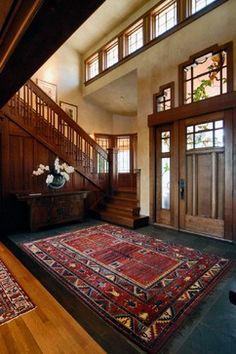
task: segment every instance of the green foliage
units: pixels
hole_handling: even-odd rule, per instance
[[[201,84],[193,91],[193,100],[194,102],[202,100],[208,98],[208,96],[206,92],[206,87],[210,87],[212,86],[212,82],[209,78],[209,80],[201,80]]]

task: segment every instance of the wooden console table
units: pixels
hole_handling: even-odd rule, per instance
[[[29,207],[29,214],[30,232],[35,231],[40,228],[46,226],[54,225],[71,221],[82,221],[84,217],[84,200],[87,196],[88,191],[68,192],[60,192],[56,192],[43,194],[39,193],[23,194],[17,194],[16,196],[19,201],[27,203]]]

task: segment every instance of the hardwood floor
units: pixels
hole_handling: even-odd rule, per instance
[[[37,307],[33,310],[19,317],[0,326],[0,354],[18,354],[32,353],[37,354],[41,353],[46,354],[68,354],[97,353],[106,353],[69,314],[63,308],[39,282],[5,246],[0,243],[0,250],[1,258],[22,287],[30,297],[32,301]]]

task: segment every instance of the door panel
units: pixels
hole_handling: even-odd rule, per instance
[[[230,239],[232,236],[232,209],[230,208],[232,201],[232,115],[227,112],[218,112],[216,113],[179,121],[174,123],[159,127],[156,130],[156,222],[180,229],[221,238],[226,238]],[[167,152],[163,147],[163,138],[168,130],[170,137],[170,146]],[[169,183],[169,199],[166,199],[165,190],[165,182]],[[167,169],[169,174],[167,180],[162,176]]]
[[[205,234],[209,234],[218,237],[224,237],[224,222],[223,218],[224,202],[225,178],[224,179],[225,162],[224,139],[224,116],[223,112],[221,114],[211,115],[183,121],[180,125],[182,139],[180,149],[180,155],[182,162],[180,172],[180,177],[185,180],[186,190],[185,199],[180,201],[180,221],[179,228]]]

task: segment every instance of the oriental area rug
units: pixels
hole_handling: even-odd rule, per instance
[[[36,306],[32,303],[27,295],[11,274],[8,269],[0,259],[0,325],[1,325],[13,319],[26,312],[31,310]]]
[[[91,308],[97,312],[104,320],[121,332],[147,352],[154,353],[164,344],[169,337],[209,291],[213,288],[230,265],[229,260],[215,256],[209,256],[191,248],[169,244],[155,238],[116,226],[104,224],[83,229],[48,238],[21,244],[21,247]]]

